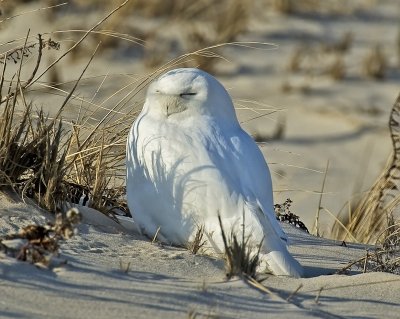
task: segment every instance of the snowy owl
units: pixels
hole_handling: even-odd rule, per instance
[[[273,203],[271,176],[263,155],[251,137],[240,127],[231,98],[223,86],[213,77],[202,70],[190,68],[183,68],[169,71],[150,84],[143,109],[133,124],[127,140],[127,199],[132,216],[143,232],[152,237],[159,229],[158,238],[165,242],[178,245],[185,245],[193,239],[199,227],[203,227],[210,247],[217,253],[222,253],[224,249],[218,217],[220,215],[224,229],[227,234],[244,228],[252,243],[261,243],[261,259],[275,275],[302,276],[302,267],[289,253],[286,246],[287,238],[275,217]]]

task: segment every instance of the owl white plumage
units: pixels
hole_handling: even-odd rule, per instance
[[[252,139],[239,125],[231,98],[225,89],[214,77],[198,69],[184,68],[170,71],[160,77],[150,85],[143,109],[134,123],[129,134],[127,144],[127,195],[128,205],[135,221],[146,235],[153,236],[159,227],[159,238],[163,241],[178,245],[185,245],[193,239],[199,226],[204,226],[208,244],[215,252],[223,252],[224,248],[218,218],[220,214],[225,232],[241,230],[244,220],[246,237],[250,236],[251,242],[257,244],[262,241],[261,258],[275,275],[302,276],[302,267],[289,253],[286,246],[286,236],[275,217],[270,172],[261,151]]]

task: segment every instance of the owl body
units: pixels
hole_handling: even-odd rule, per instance
[[[278,275],[301,276],[301,267],[288,252],[285,243],[286,237],[274,215],[271,177],[268,167],[261,152],[248,134],[242,130],[237,120],[229,94],[218,81],[208,74],[196,69],[177,69],[167,73],[151,85],[142,111],[132,126],[127,143],[127,192],[128,204],[134,219],[139,225],[144,233],[151,237],[159,230],[159,238],[165,242],[184,246],[193,239],[199,227],[204,227],[209,248],[217,253],[222,253],[224,249],[218,218],[218,214],[227,233],[242,231],[244,224],[245,234],[255,246],[262,241],[262,253],[272,272]],[[283,261],[274,261],[274,254],[283,255]]]

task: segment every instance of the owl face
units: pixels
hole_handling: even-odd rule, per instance
[[[170,120],[182,120],[189,117],[203,116],[216,117],[236,117],[231,99],[229,95],[220,83],[213,77],[207,73],[198,69],[183,68],[170,71],[164,74],[151,84],[148,90],[145,107],[147,108],[147,112],[152,114],[161,119]]]

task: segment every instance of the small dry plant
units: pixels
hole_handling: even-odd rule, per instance
[[[363,69],[363,73],[368,77],[378,80],[384,79],[387,69],[388,64],[387,59],[380,46],[376,45],[366,56],[363,61],[362,67]]]
[[[76,232],[76,226],[80,223],[82,216],[76,208],[72,208],[64,216],[60,213],[56,215],[55,223],[50,223],[44,226],[33,224],[27,226],[21,229],[18,233],[7,235],[1,238],[0,239],[0,250],[5,252],[6,254],[19,260],[48,267],[59,254],[60,243],[71,238]]]
[[[203,313],[192,308],[191,307],[188,311],[187,315],[187,319],[217,319],[221,317],[216,313],[214,309],[209,309],[207,313]]]
[[[378,237],[377,243],[374,249],[371,249],[367,251],[366,255],[350,263],[337,272],[342,273],[348,271],[351,267],[355,266],[364,271],[362,272],[387,272],[400,275],[400,222],[395,223],[393,217],[390,215],[388,222],[388,226]]]
[[[191,253],[196,255],[205,245],[207,242],[208,241],[204,239],[204,227],[203,225],[198,227],[196,233],[195,237],[192,242],[189,242],[187,246],[187,248]]]
[[[204,26],[189,28],[185,40],[186,51],[191,52],[207,47],[214,46],[221,43],[230,43],[236,41],[237,37],[246,31],[250,17],[250,10],[253,5],[253,0],[234,0],[232,1],[223,1],[219,3],[213,3],[212,8],[209,12],[208,17],[205,14],[205,18],[209,21],[206,26],[209,28],[206,32]],[[213,54],[207,55],[201,54],[192,56],[192,61],[187,62],[189,66],[196,66],[210,73],[215,72],[215,65],[221,56],[219,48]],[[220,16],[224,17],[222,20]]]
[[[336,55],[336,57],[332,62],[332,63],[327,69],[327,74],[329,74],[331,78],[337,81],[343,80],[345,78],[346,72],[346,65],[345,65],[343,57],[340,55]]]
[[[392,216],[390,216],[388,223],[389,226],[385,229],[381,236],[379,236],[377,241],[378,245],[373,255],[368,261],[368,270],[373,271],[377,271],[388,272],[400,275],[400,222],[395,223],[395,222]]]
[[[240,237],[232,230],[228,239],[223,227],[220,215],[218,215],[218,218],[225,250],[225,266],[227,279],[230,279],[235,276],[238,276],[242,278],[251,278],[256,280],[257,275],[256,270],[260,263],[260,250],[262,246],[262,240],[256,248],[251,243],[250,236],[245,237],[245,224],[243,220],[242,233]]]
[[[346,32],[338,41],[315,45],[307,45],[301,44],[296,47],[290,57],[286,69],[291,73],[296,73],[304,76],[304,82],[308,79],[312,81],[316,77],[324,76],[325,77],[329,77],[335,81],[339,81],[345,78],[347,71],[345,60],[345,54],[348,52],[352,42],[352,37],[350,32]],[[283,83],[281,88],[283,92],[291,92],[298,91],[302,93],[308,93],[310,90],[307,84],[300,84],[294,85],[287,78]]]
[[[307,228],[304,223],[300,220],[299,216],[298,216],[291,212],[291,210],[292,200],[288,198],[283,204],[275,204],[274,207],[275,213],[277,220],[290,224],[305,231],[305,232],[309,233],[308,229]]]

